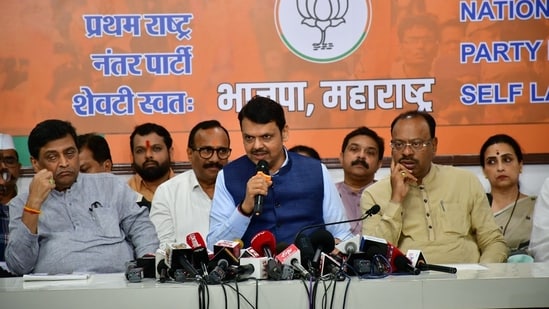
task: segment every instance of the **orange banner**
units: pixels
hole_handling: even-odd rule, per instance
[[[21,137],[26,136],[37,122],[50,118],[71,120],[79,133],[96,132],[105,134],[111,146],[115,163],[130,163],[129,136],[135,125],[151,121],[165,126],[174,136],[176,151],[175,161],[186,161],[185,148],[188,132],[199,120],[219,119],[231,133],[234,158],[242,153],[237,112],[254,94],[269,96],[284,105],[290,130],[289,146],[304,144],[316,148],[323,158],[338,157],[343,136],[356,127],[365,125],[379,132],[389,142],[389,127],[393,118],[404,110],[422,110],[432,113],[438,124],[439,154],[476,154],[485,138],[495,133],[507,133],[517,138],[527,153],[549,153],[549,145],[538,137],[549,131],[549,77],[548,73],[549,7],[547,0],[518,1],[356,0],[260,0],[205,1],[101,0],[61,1],[10,0],[0,3],[0,131]]]

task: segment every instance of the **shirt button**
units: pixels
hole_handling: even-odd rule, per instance
[[[423,200],[425,204],[426,203],[429,201],[426,199]]]
[[[430,229],[432,229],[432,226],[430,225],[427,227]]]
[[[431,215],[428,213],[426,213],[426,216],[429,217]]]

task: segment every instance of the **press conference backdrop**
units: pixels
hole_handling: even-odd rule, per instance
[[[542,139],[549,130],[548,45],[549,5],[547,0],[518,1],[358,0],[295,1],[217,0],[201,1],[103,0],[59,1],[10,0],[0,3],[0,131],[17,136],[19,152],[26,156],[25,138],[37,122],[50,118],[69,119],[80,133],[97,132],[105,135],[112,148],[115,163],[130,162],[128,137],[135,125],[146,122],[157,122],[169,129],[175,140],[175,161],[186,161],[185,146],[189,130],[199,121],[214,118],[219,120],[230,130],[235,156],[243,152],[236,113],[254,94],[268,96],[283,104],[291,131],[288,145],[305,144],[317,148],[323,158],[336,158],[344,134],[363,124],[377,131],[388,141],[390,121],[403,110],[418,110],[430,112],[438,121],[439,154],[476,154],[485,138],[494,133],[507,133],[517,138],[527,153],[549,153],[549,144]]]

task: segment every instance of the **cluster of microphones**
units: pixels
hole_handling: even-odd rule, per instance
[[[277,243],[274,235],[268,229],[257,233],[250,241],[251,247],[243,248],[241,240],[220,240],[213,247],[213,252],[209,252],[200,233],[190,233],[186,238],[186,243],[166,244],[157,250],[154,265],[146,271],[144,277],[156,277],[160,282],[171,281],[183,282],[199,280],[208,284],[220,284],[225,282],[245,280],[250,278],[274,280],[290,280],[294,279],[313,280],[324,278],[342,280],[350,276],[359,276],[365,278],[377,278],[392,274],[408,274],[417,275],[423,270],[430,270],[455,273],[456,269],[452,267],[427,264],[420,250],[409,250],[406,255],[395,246],[380,238],[358,235],[336,245],[333,235],[324,228],[329,225],[345,223],[335,222],[326,224],[304,227],[296,236],[293,244]],[[379,212],[379,205],[374,205],[363,217],[367,217]],[[132,264],[125,273],[138,272],[142,269]],[[310,229],[312,233],[304,233]]]

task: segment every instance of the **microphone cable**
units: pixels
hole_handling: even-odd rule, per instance
[[[207,284],[204,280],[199,280],[198,292],[198,296],[199,308],[202,309],[209,309],[209,292]]]
[[[225,287],[227,287],[231,289],[236,292],[237,298],[237,308],[240,308],[240,298],[244,299],[244,300],[248,305],[250,308],[255,309],[259,308],[258,305],[258,284],[259,280],[255,278],[255,293],[256,291],[255,307],[250,301],[247,297],[240,292],[238,285],[238,281],[234,280],[235,287],[234,285],[234,287],[230,284],[234,281],[230,281],[222,282],[221,285],[224,291],[225,295],[225,308],[227,308],[228,300],[227,301],[227,296],[225,291]]]

